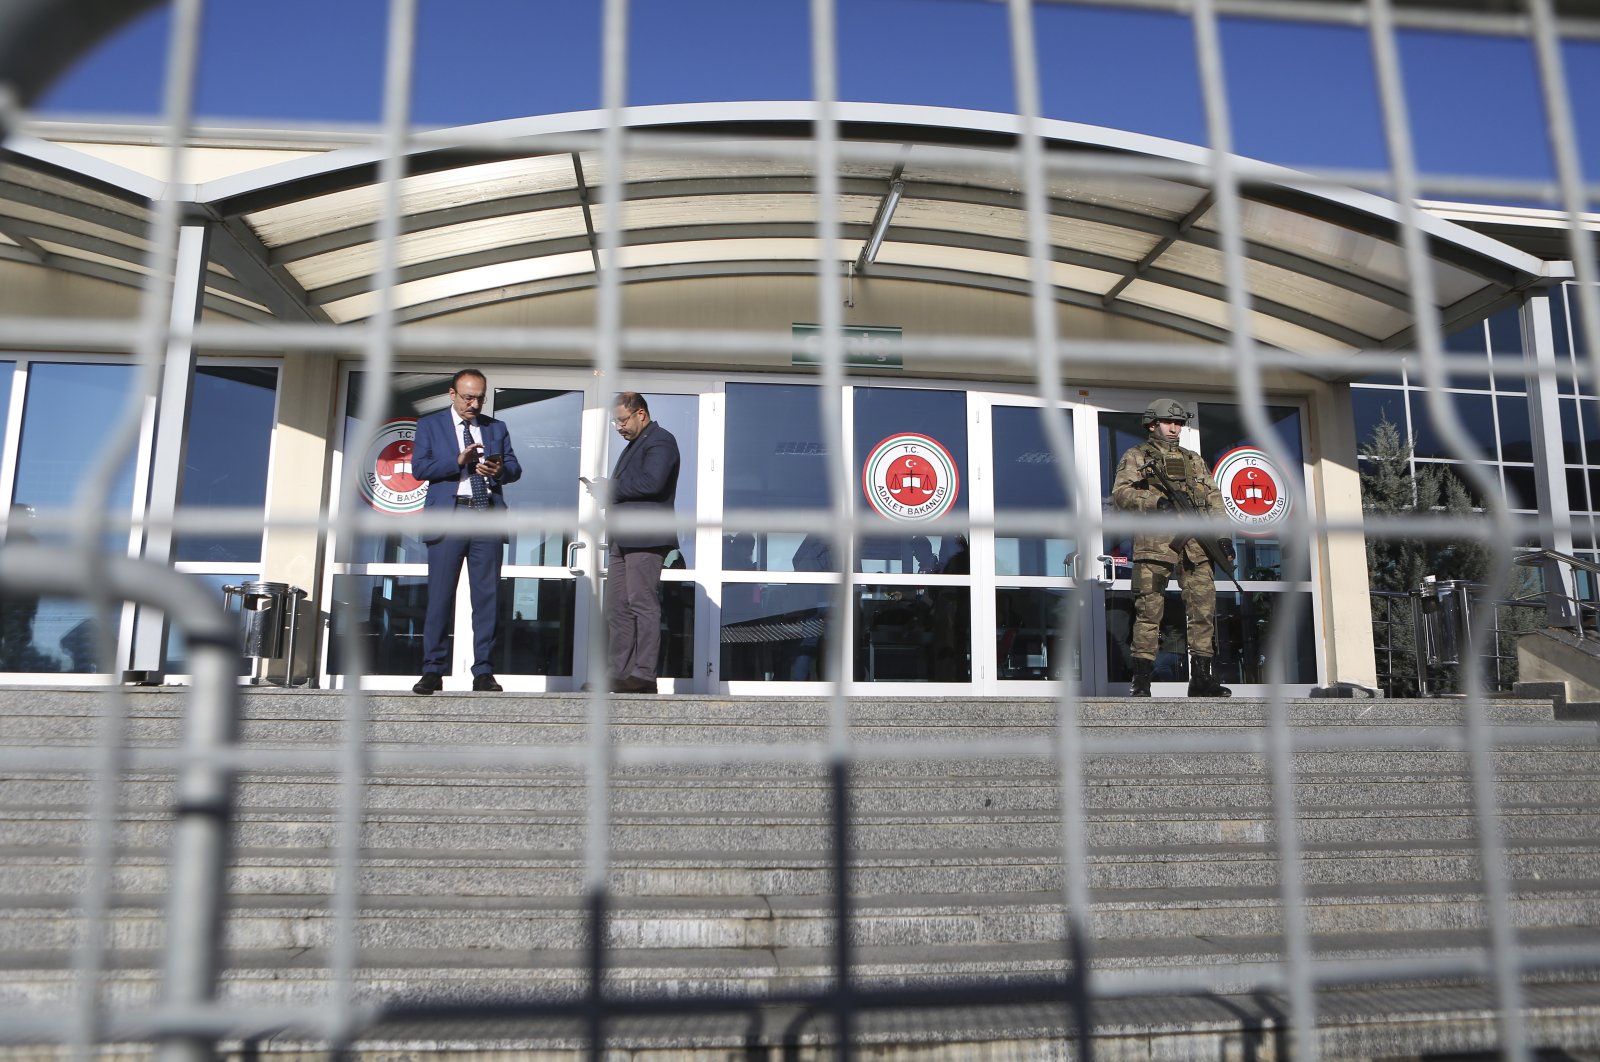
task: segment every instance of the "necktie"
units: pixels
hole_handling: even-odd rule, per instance
[[[468,475],[472,494],[472,508],[486,508],[490,505],[487,484],[482,476],[473,471]],[[475,446],[469,424],[463,420],[462,425],[462,437],[464,450]],[[475,460],[471,467],[476,467]]]

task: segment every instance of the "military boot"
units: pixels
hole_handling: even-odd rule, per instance
[[[1232,691],[1217,680],[1213,672],[1213,658],[1192,655],[1189,659],[1190,669],[1190,678],[1186,695],[1192,697],[1219,698],[1232,697]]]
[[[1134,697],[1150,697],[1154,661],[1141,658],[1133,658],[1132,662],[1133,672],[1129,696]]]

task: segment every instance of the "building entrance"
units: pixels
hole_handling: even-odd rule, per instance
[[[679,544],[664,569],[661,690],[675,693],[817,695],[838,652],[848,693],[859,695],[1039,696],[1071,676],[1090,694],[1117,694],[1128,682],[1131,544],[1105,532],[1112,473],[1122,451],[1142,438],[1138,416],[1150,394],[1097,392],[1052,409],[1033,396],[900,381],[848,385],[832,418],[815,383],[757,378],[723,380],[663,374],[628,379],[680,445]],[[525,474],[505,491],[512,510],[537,516],[538,530],[518,530],[506,545],[496,673],[509,690],[567,692],[595,679],[605,653],[590,651],[591,617],[603,606],[606,545],[578,476],[608,476],[624,444],[609,425],[613,391],[586,375],[494,370],[488,412],[507,423]],[[406,689],[420,670],[426,567],[422,545],[395,512],[396,534],[361,538],[340,548],[330,589],[336,631],[354,633],[368,647],[364,686]],[[1308,688],[1318,682],[1317,603],[1305,559],[1287,571],[1275,538],[1236,536],[1244,594],[1219,586],[1219,666],[1226,680],[1246,691],[1264,681],[1266,628],[1297,594],[1291,685]],[[1196,415],[1183,443],[1214,459],[1249,442],[1236,407],[1178,394]],[[828,465],[847,454],[849,501],[866,530],[853,540],[816,532],[832,519]],[[418,372],[400,381],[393,416],[402,421],[441,404],[449,375]],[[1173,586],[1157,682],[1183,683],[1183,619]],[[469,618],[458,608],[454,674],[463,686],[470,664]],[[1292,405],[1268,411],[1298,455],[1302,417]],[[334,638],[324,664],[331,685],[344,685],[347,669]]]

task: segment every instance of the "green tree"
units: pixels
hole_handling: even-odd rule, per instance
[[[1364,512],[1375,516],[1435,514],[1450,525],[1459,526],[1484,519],[1483,511],[1462,479],[1449,466],[1425,463],[1413,469],[1413,445],[1386,418],[1380,421],[1361,450],[1363,464],[1360,477]],[[1408,593],[1421,586],[1425,577],[1482,583],[1490,572],[1492,557],[1483,538],[1470,534],[1453,537],[1381,537],[1369,532],[1365,538],[1370,586],[1375,591]],[[1374,635],[1379,645],[1389,644],[1394,651],[1387,693],[1402,696],[1417,692],[1414,662],[1415,634],[1409,600],[1373,598]],[[1542,625],[1543,617],[1525,609],[1512,609],[1500,618],[1500,627],[1516,629],[1500,635],[1495,644],[1499,665],[1489,673],[1489,680],[1505,686],[1516,679],[1515,631]],[[1518,594],[1535,589],[1536,572],[1514,567],[1513,576]],[[1436,687],[1451,689],[1460,679],[1455,674],[1432,676]]]

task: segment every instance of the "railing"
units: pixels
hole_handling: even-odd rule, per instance
[[[1459,658],[1439,659],[1437,652],[1429,653],[1426,636],[1420,645],[1417,635],[1418,591],[1372,591],[1374,641],[1379,686],[1389,698],[1458,692],[1465,688],[1464,668],[1470,661]],[[1471,607],[1470,625],[1477,627],[1486,618],[1489,626],[1482,636],[1484,651],[1477,661],[1483,669],[1486,690],[1509,692],[1518,680],[1516,640],[1521,634],[1546,626],[1544,593],[1528,598],[1477,601]],[[1462,630],[1456,644],[1466,646],[1468,630]]]

